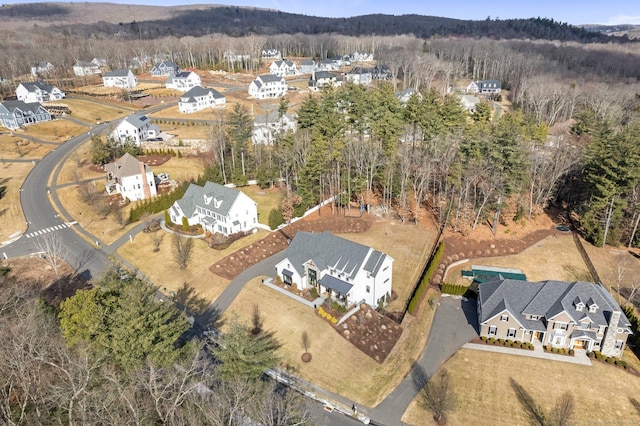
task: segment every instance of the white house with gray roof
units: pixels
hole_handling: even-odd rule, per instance
[[[125,153],[123,157],[111,163],[105,165],[106,179],[106,190],[108,194],[120,193],[125,200],[135,201],[149,198],[158,194],[153,172],[151,168],[128,153]]]
[[[380,304],[385,305],[391,299],[392,285],[392,273],[394,259],[387,255],[370,247],[338,237],[327,231],[320,233],[298,231],[285,251],[285,258],[276,265],[276,275],[287,285],[296,285],[299,290],[315,288],[318,294],[326,294],[335,300],[347,306],[357,303],[364,302],[376,309]]]
[[[467,93],[492,94],[496,94],[501,92],[501,85],[500,81],[496,80],[483,80],[481,81],[474,81],[469,84],[466,89]]]
[[[146,115],[140,114],[132,114],[121,121],[112,132],[111,136],[114,140],[118,140],[122,143],[129,141],[133,142],[135,145],[140,146],[141,142],[149,138],[157,137],[161,131],[158,126],[152,124],[150,119]]]
[[[179,74],[180,70],[179,66],[175,62],[168,60],[155,64],[151,70],[151,76],[169,76]]]
[[[168,76],[165,84],[166,88],[174,89],[182,92],[186,92],[191,89],[197,86],[201,86],[201,79],[199,75],[194,72],[190,71],[182,71],[176,74]]]
[[[21,83],[16,89],[16,95],[17,99],[26,103],[39,103],[51,101],[56,101],[65,98],[65,93],[53,85],[45,84],[41,82],[33,82],[31,83]]]
[[[226,236],[240,232],[247,232],[255,228],[258,224],[257,215],[257,204],[249,197],[241,191],[211,182],[206,182],[204,187],[193,183],[189,185],[183,197],[175,202],[168,212],[172,223],[181,224],[184,216],[186,217],[190,226],[200,224],[205,231],[222,234]]]
[[[508,279],[501,279],[478,284],[478,316],[481,336],[492,338],[534,343],[539,342],[552,347],[598,351],[607,356],[621,357],[627,341],[628,335],[632,334],[631,325],[618,304],[602,285],[585,282],[573,282],[555,281],[531,282]]]
[[[299,72],[295,63],[291,61],[287,60],[277,60],[272,63],[269,68],[270,74],[272,74],[280,77],[298,75]]]
[[[222,106],[226,104],[226,97],[214,89],[204,88],[200,86],[196,86],[182,95],[178,104],[179,110],[182,113],[192,113],[206,108]]]
[[[289,114],[280,115],[278,111],[273,111],[267,114],[260,114],[255,117],[252,133],[252,142],[255,144],[271,145],[279,134],[284,135],[289,132],[295,133],[297,129],[295,118]]]
[[[73,71],[76,76],[88,76],[102,73],[100,66],[96,63],[79,60],[73,65]]]
[[[249,95],[257,99],[278,98],[286,95],[288,89],[287,84],[284,78],[271,74],[261,75],[255,78],[250,84],[248,90]]]
[[[0,104],[0,124],[5,127],[11,130],[15,130],[25,125],[51,120],[52,118],[48,110],[43,107],[40,103],[27,103],[17,100],[19,101],[6,101]]]
[[[124,89],[129,89],[134,88],[137,84],[137,80],[136,78],[130,69],[122,68],[124,69],[118,69],[108,72],[103,75],[103,83],[104,87],[116,87]]]

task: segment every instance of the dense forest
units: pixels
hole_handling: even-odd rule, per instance
[[[276,366],[278,341],[268,330],[252,335],[250,326],[231,318],[226,334],[216,342],[184,338],[190,327],[184,314],[173,304],[158,303],[154,299],[155,289],[114,266],[89,289],[80,290],[58,306],[47,297],[51,292],[41,293],[39,283],[14,276],[10,268],[4,267],[0,270],[0,333],[3,343],[0,349],[0,421],[4,424],[101,424],[232,425],[247,424],[248,419],[267,425],[296,424],[312,424],[314,410],[298,395],[260,378],[264,369]],[[71,279],[65,275],[53,285],[63,285]]]

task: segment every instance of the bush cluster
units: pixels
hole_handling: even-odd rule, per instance
[[[143,200],[140,204],[130,210],[129,221],[132,223],[138,221],[146,213],[152,214],[167,210],[173,205],[175,201],[181,199],[187,189],[188,183],[184,183],[170,193],[161,195],[148,199]]]
[[[168,155],[172,157],[182,158],[182,153],[180,150],[176,151],[172,149],[150,149],[144,151],[145,156],[146,155]]]
[[[444,283],[441,288],[441,292],[445,294],[448,294],[457,296],[461,296],[465,294],[468,289],[468,287],[461,285],[456,285],[452,284]]]
[[[408,304],[408,313],[412,314],[416,311],[429,283],[435,272],[439,263],[441,257],[444,251],[444,241],[441,241],[438,246],[432,258],[431,258],[424,274],[413,294]]]
[[[528,342],[524,342],[509,340],[502,339],[488,338],[485,336],[481,336],[481,341],[487,344],[492,345],[502,346],[512,348],[533,350],[534,346]]]
[[[320,306],[317,310],[318,314],[323,318],[324,318],[329,321],[333,324],[336,324],[338,320],[335,317],[328,313]]]
[[[628,367],[626,361],[613,357],[607,356],[598,351],[587,352],[587,356],[592,360],[596,359],[595,360],[609,364],[618,366],[625,369]]]

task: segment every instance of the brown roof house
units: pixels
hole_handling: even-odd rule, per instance
[[[120,193],[125,200],[135,201],[149,198],[157,194],[157,189],[153,172],[151,168],[128,153],[125,153],[124,156],[114,162],[105,165],[106,176],[107,178],[106,189],[108,194]]]
[[[607,356],[621,357],[629,334],[632,334],[631,325],[618,304],[602,285],[584,282],[545,281],[541,282],[531,282],[505,279],[478,284],[478,317],[481,336],[533,343],[537,342],[554,347],[598,351]]]

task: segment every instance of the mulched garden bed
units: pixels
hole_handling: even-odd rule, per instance
[[[352,315],[345,321],[342,324],[333,326],[339,334],[350,342],[360,350],[373,359],[380,363],[384,362],[402,334],[402,328],[391,319],[380,314],[367,305],[362,303],[359,311]]]

